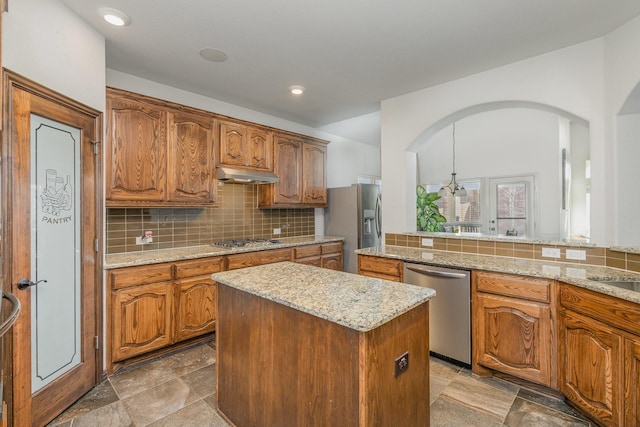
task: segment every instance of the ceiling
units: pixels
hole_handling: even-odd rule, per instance
[[[525,1],[503,0],[271,0],[60,0],[106,37],[106,63],[109,68],[313,127],[322,127],[354,117],[379,111],[380,101],[605,35],[640,14],[640,0],[537,0]],[[128,27],[114,27],[104,22],[98,12],[99,7],[112,7],[126,13],[132,20]],[[198,53],[204,47],[222,49],[229,59],[220,63],[205,61]],[[287,92],[290,85],[305,85],[305,94],[296,97]]]

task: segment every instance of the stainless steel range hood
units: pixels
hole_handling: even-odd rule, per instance
[[[279,182],[279,177],[272,172],[252,170],[248,169],[241,169],[225,167],[217,167],[217,175],[218,181],[227,182],[249,184],[262,184]]]

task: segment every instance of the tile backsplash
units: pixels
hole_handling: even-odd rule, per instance
[[[257,185],[247,185],[226,183],[218,187],[218,207],[196,208],[108,208],[106,222],[106,254],[202,245],[218,241],[233,239],[287,237],[315,235],[315,209],[266,209],[262,210],[257,208]],[[153,243],[142,245],[136,245],[136,237],[142,236],[145,231],[151,231],[153,235]],[[273,228],[281,228],[281,234],[277,236],[273,234]]]

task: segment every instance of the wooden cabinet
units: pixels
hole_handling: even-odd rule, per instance
[[[272,160],[273,144],[272,132],[267,130],[237,122],[220,120],[219,124],[220,138],[220,157],[219,164],[228,166],[245,167],[267,170],[273,170]]]
[[[472,367],[475,374],[485,375],[495,370],[550,387],[556,386],[555,354],[556,350],[555,333],[552,298],[555,282],[548,280],[512,275],[479,271],[472,271],[472,307],[474,331],[472,335],[473,358]]]
[[[272,207],[276,208],[283,207],[325,207],[327,202],[326,179],[326,141],[314,140],[306,140],[299,137],[286,134],[276,134],[274,138],[274,172],[280,179],[279,183],[260,185],[258,207]]]
[[[119,91],[107,90],[107,127],[106,170],[106,193],[107,205],[117,202],[161,202],[165,200],[166,182],[167,112],[158,106]]]
[[[216,201],[217,181],[215,177],[214,137],[214,122],[211,116],[185,112],[178,111],[169,113],[169,134],[168,153],[167,200],[171,202],[191,202],[208,204]]]
[[[106,206],[162,206],[209,205],[215,202],[216,188],[214,145],[214,116],[201,111],[116,89],[108,88],[107,93],[106,196]]]
[[[559,375],[559,389],[571,402],[604,425],[611,426],[637,426],[640,419],[638,389],[640,358],[640,311],[637,304],[567,284],[560,284]]]
[[[306,264],[339,271],[343,270],[343,242],[333,242],[329,243],[293,247],[293,260],[297,263]]]
[[[590,318],[574,313],[565,312],[560,315],[560,337],[561,341],[560,352],[560,391],[572,402],[581,409],[601,421],[606,425],[617,426],[623,425],[622,399],[623,349],[623,338],[607,325]]]
[[[358,274],[388,280],[399,282],[403,282],[404,265],[402,261],[379,257],[364,255],[358,255]]]
[[[302,203],[309,205],[319,205],[326,206],[327,202],[326,167],[326,145],[322,144],[308,143],[304,143],[302,151],[303,176],[302,185]]]
[[[175,332],[175,340],[180,341],[215,331],[216,321],[217,291],[217,284],[210,278],[211,274],[222,271],[224,267],[224,258],[219,256],[214,258],[205,258],[182,262],[175,264],[176,289]]]
[[[112,361],[119,361],[157,349],[164,347],[172,343],[171,327],[172,305],[172,282],[162,282],[132,287],[113,293],[113,312]]]
[[[108,358],[108,370],[112,371],[112,364],[157,350],[181,341],[211,332],[215,329],[216,311],[216,285],[210,278],[210,274],[220,271],[224,268],[224,257],[211,257],[172,263],[122,268],[110,270],[107,277],[110,291],[107,334],[109,343]]]
[[[229,255],[228,257],[228,270],[255,266],[285,261],[291,261],[292,259],[291,248],[285,248],[283,249],[275,249],[251,252]]]

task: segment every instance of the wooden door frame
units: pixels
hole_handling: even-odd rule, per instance
[[[6,69],[2,69],[2,80],[4,91],[3,102],[3,121],[2,144],[0,152],[0,194],[2,194],[1,209],[2,240],[0,248],[2,252],[2,290],[14,293],[12,280],[15,262],[12,252],[13,243],[13,216],[22,214],[13,204],[11,188],[14,184],[11,171],[13,167],[12,120],[12,95],[15,88],[35,96],[92,118],[94,125],[94,134],[90,139],[102,142],[102,113]],[[101,144],[99,144],[95,163],[94,186],[96,212],[95,213],[95,234],[98,244],[96,250],[93,277],[95,284],[95,303],[94,312],[96,329],[95,333],[98,339],[95,357],[96,362],[95,383],[99,383],[107,376],[103,368],[103,237],[103,184]],[[14,390],[13,372],[14,332],[31,325],[30,319],[25,319],[23,314],[18,319],[13,329],[5,335],[4,382],[4,397],[8,406],[7,416],[10,425],[31,421],[31,389]],[[30,302],[24,297],[22,303],[23,308],[30,308]],[[17,404],[22,398],[25,405]]]

